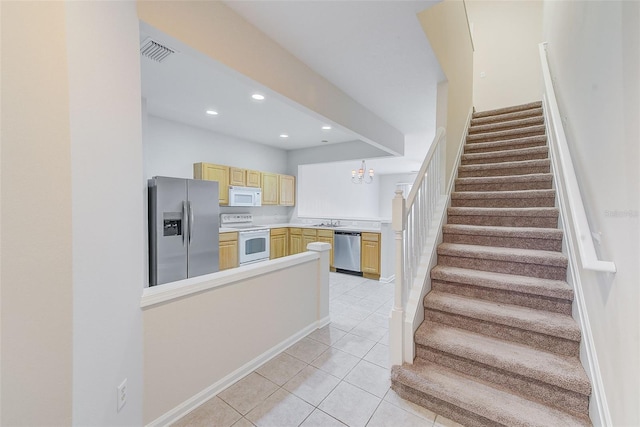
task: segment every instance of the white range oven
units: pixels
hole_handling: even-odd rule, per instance
[[[238,234],[239,248],[239,264],[242,265],[260,261],[268,260],[270,256],[270,229],[252,229],[248,230],[240,230]]]
[[[252,215],[250,214],[221,214],[220,224],[225,227],[233,228],[238,230],[239,265],[244,265],[270,259],[270,229],[263,227],[254,225]]]

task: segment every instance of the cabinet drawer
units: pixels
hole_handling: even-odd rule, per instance
[[[287,228],[274,228],[270,230],[270,235],[273,236],[282,235],[286,235],[288,230]]]
[[[297,235],[301,235],[302,233],[302,229],[300,228],[289,228],[289,233],[292,234]]]
[[[306,229],[302,229],[302,234],[305,236],[316,237],[317,234],[315,229],[308,229],[304,228]]]
[[[317,232],[317,236],[320,237],[325,237],[332,238],[334,234],[333,230],[322,229],[318,229]]]
[[[363,241],[374,241],[379,242],[380,240],[380,233],[367,233],[363,232],[361,235],[361,237]]]
[[[219,241],[221,242],[238,240],[238,233],[236,232],[225,232],[219,234]]]

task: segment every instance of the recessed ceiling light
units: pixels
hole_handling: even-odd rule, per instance
[[[218,115],[218,112],[213,110],[208,110],[207,109],[206,114],[211,115]]]
[[[332,128],[331,126],[327,125],[323,126],[322,125],[322,130],[331,130]]]
[[[252,98],[255,100],[259,100],[257,101],[263,100],[265,99],[264,95],[263,95],[256,93],[252,95]]]
[[[280,138],[287,138],[290,136],[287,134],[280,134],[280,136],[279,134]]]

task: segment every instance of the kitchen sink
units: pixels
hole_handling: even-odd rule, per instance
[[[342,225],[338,224],[328,224],[320,223],[322,224],[317,224],[313,225],[313,227],[326,228],[335,228],[342,227]]]

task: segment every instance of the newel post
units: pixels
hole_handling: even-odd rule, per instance
[[[402,365],[404,358],[403,328],[404,324],[404,303],[405,299],[404,290],[404,244],[403,239],[406,226],[406,208],[405,201],[402,190],[396,190],[394,198],[392,202],[392,227],[394,231],[395,239],[395,286],[394,303],[390,318],[389,329],[390,361],[391,365]]]

